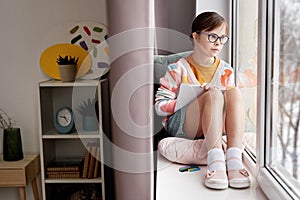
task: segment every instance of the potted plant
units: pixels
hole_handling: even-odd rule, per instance
[[[67,55],[63,57],[60,54],[56,61],[58,65],[61,78],[62,81],[67,82],[71,82],[75,80],[77,71],[77,67],[78,59],[80,58],[73,56],[75,57],[69,56]]]
[[[0,108],[0,128],[3,129],[3,160],[8,161],[15,161],[23,159],[22,141],[21,139],[20,128],[15,128],[13,125],[13,119],[10,117],[8,115],[4,110]]]
[[[96,101],[95,99],[92,100],[88,98],[85,102],[84,100],[79,106],[78,104],[77,111],[82,115],[83,119],[83,129],[87,131],[94,131],[98,130],[99,127],[97,118],[96,113],[95,107]]]

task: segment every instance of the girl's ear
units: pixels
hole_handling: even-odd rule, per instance
[[[196,40],[198,39],[199,34],[198,34],[195,32],[192,33],[192,38]]]

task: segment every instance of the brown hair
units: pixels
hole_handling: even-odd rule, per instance
[[[215,12],[204,12],[200,14],[194,19],[194,20],[192,24],[192,33],[195,32],[200,32],[205,30],[206,31],[210,31],[221,26],[221,25],[225,24],[226,28],[226,34],[228,34],[229,30],[228,25],[225,19],[217,13]],[[192,38],[192,35],[191,36]]]

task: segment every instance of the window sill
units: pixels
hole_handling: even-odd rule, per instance
[[[268,199],[264,194],[261,189],[258,185],[255,177],[251,172],[251,170],[249,170],[251,178],[251,185],[249,188],[240,190],[229,188],[225,190],[213,190],[209,189],[204,186],[204,178],[206,171],[206,166],[201,166],[201,171],[191,172],[179,172],[179,168],[183,166],[183,165],[178,164],[170,162],[160,155],[158,155],[157,172],[157,178],[156,199],[159,200],[171,199],[175,200],[179,200],[198,197],[204,196],[208,199],[225,199],[238,200],[243,199],[248,200],[259,199],[261,200]],[[246,168],[248,166],[245,164]]]

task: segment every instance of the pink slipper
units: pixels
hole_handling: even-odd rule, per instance
[[[191,140],[183,138],[172,137],[168,137],[161,140],[158,145],[158,149],[161,155],[165,156],[164,157],[170,161],[183,164],[189,164],[206,165],[207,163],[207,151],[208,151],[205,144],[204,143],[203,139],[193,140]]]
[[[248,173],[247,170],[243,169],[239,169],[241,170],[227,170],[228,178],[229,182],[229,186],[233,188],[245,188],[250,187],[250,178]]]
[[[205,182],[204,182],[206,187],[213,189],[224,189],[228,188],[228,179],[225,171],[220,170],[212,171],[207,170],[207,173],[205,177]]]

